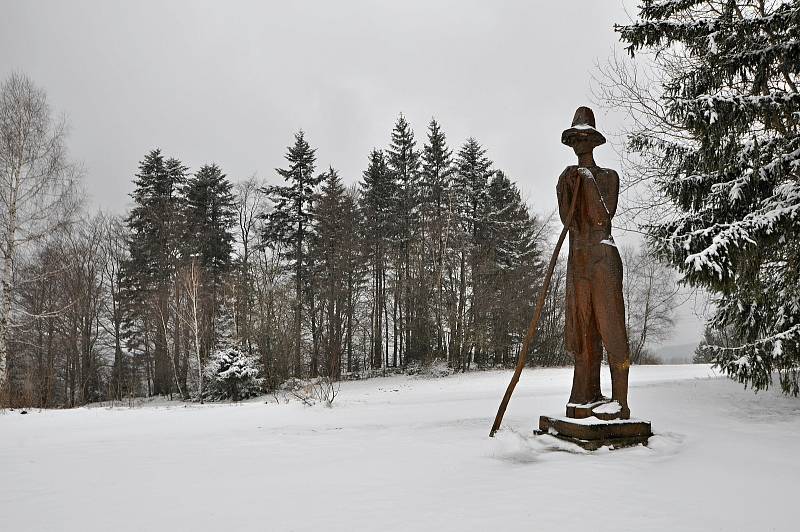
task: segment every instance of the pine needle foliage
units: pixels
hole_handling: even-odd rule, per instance
[[[769,387],[776,372],[783,391],[797,396],[800,387],[800,157],[800,1],[759,1],[644,0],[635,23],[616,27],[632,56],[643,53],[672,54],[676,59],[662,81],[662,102],[673,125],[687,133],[685,142],[645,132],[629,137],[629,148],[661,166],[662,176],[657,185],[675,207],[675,215],[647,227],[657,251],[682,272],[684,282],[707,289],[716,297],[717,311],[710,324],[717,330],[735,329],[741,341],[732,346],[708,344],[705,348],[717,366],[733,378],[758,390]]]

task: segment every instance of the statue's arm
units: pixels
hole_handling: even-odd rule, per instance
[[[609,213],[610,218],[614,217],[617,209],[619,190],[619,177],[616,171],[612,170],[608,170],[608,174],[607,184],[606,203]]]
[[[569,178],[572,167],[567,167],[561,174],[559,177],[556,189],[558,202],[559,212],[562,224],[566,225],[566,220],[568,216],[571,203],[574,180]]]
[[[600,222],[608,221],[609,223],[615,214],[617,208],[619,188],[619,178],[616,172],[612,170],[606,170],[601,179],[597,179],[587,173],[584,177],[584,182],[582,188],[589,216],[593,221]]]

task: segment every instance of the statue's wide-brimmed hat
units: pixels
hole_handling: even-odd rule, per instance
[[[595,118],[592,110],[587,107],[579,107],[576,111],[572,123],[572,127],[563,132],[561,138],[561,142],[568,146],[573,146],[578,140],[589,140],[594,147],[604,144],[607,140],[596,128]]]

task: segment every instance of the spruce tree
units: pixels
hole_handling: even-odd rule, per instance
[[[319,295],[319,303],[324,319],[322,343],[322,351],[325,357],[323,375],[336,379],[341,375],[341,362],[345,348],[346,323],[348,300],[348,275],[350,267],[350,255],[354,248],[353,219],[347,220],[354,214],[348,203],[349,196],[336,170],[331,167],[325,176],[315,208],[316,231],[313,239],[312,254],[316,257]]]
[[[459,217],[467,234],[475,246],[480,240],[480,233],[485,229],[485,209],[488,199],[488,181],[493,174],[492,163],[486,156],[486,150],[473,138],[469,138],[458,153],[455,166],[454,186],[458,188],[459,198]]]
[[[262,391],[265,379],[260,376],[260,367],[258,358],[245,352],[240,346],[241,342],[235,336],[233,318],[227,307],[223,304],[216,318],[214,327],[218,334],[219,339],[210,355],[209,359],[204,368],[203,377],[208,383],[203,395],[210,400],[229,400],[238,401],[259,395]]]
[[[395,365],[398,355],[402,364],[412,360],[420,362],[428,346],[425,338],[415,337],[414,332],[420,333],[419,324],[414,322],[416,316],[419,312],[416,303],[418,289],[419,275],[415,275],[412,262],[413,250],[419,236],[420,222],[420,155],[417,150],[413,132],[409,124],[401,113],[392,132],[390,145],[387,151],[387,165],[394,181],[396,196],[394,204],[396,272],[395,297],[397,312],[395,342]]]
[[[379,150],[373,150],[370,154],[367,168],[363,174],[359,207],[362,224],[360,233],[365,241],[364,251],[372,277],[370,352],[370,364],[372,368],[379,368],[383,365],[384,349],[388,350],[388,332],[387,275],[388,263],[387,256],[392,244],[395,227],[394,218],[394,205],[396,197],[395,186],[383,152]]]
[[[436,120],[432,119],[429,124],[427,140],[424,146],[421,158],[422,164],[421,182],[423,189],[423,193],[426,198],[425,202],[432,204],[439,209],[443,208],[450,185],[450,179],[452,172],[452,151],[447,145],[446,136]]]
[[[131,261],[136,263],[136,279],[143,289],[165,282],[169,277],[175,262],[181,234],[184,197],[182,192],[186,179],[186,169],[176,158],[165,159],[159,149],[154,149],[145,156],[134,179],[135,189],[131,196],[135,204],[126,220],[130,232]]]
[[[193,176],[188,179],[184,189],[186,201],[184,231],[184,261],[196,260],[203,273],[204,284],[201,294],[203,323],[201,352],[204,360],[215,340],[213,324],[217,312],[223,275],[230,271],[232,264],[233,238],[233,227],[235,220],[235,212],[232,185],[220,168],[215,164],[203,165]]]
[[[427,142],[423,147],[421,184],[422,192],[421,207],[425,232],[422,251],[424,263],[430,265],[428,280],[434,295],[432,303],[435,325],[435,352],[438,357],[445,357],[445,332],[443,323],[444,305],[443,283],[444,279],[444,262],[448,235],[452,218],[452,191],[451,184],[453,171],[452,152],[447,146],[446,137],[436,120],[432,119],[429,125]],[[426,282],[426,294],[429,289]]]
[[[171,314],[169,302],[176,270],[182,247],[184,200],[182,192],[186,179],[187,169],[175,158],[165,159],[159,149],[154,149],[145,156],[140,165],[134,181],[136,187],[131,196],[135,204],[126,220],[129,231],[129,257],[123,265],[123,286],[125,293],[128,335],[135,342],[142,343],[142,334],[147,335],[147,330],[139,331],[139,325],[155,332],[153,357],[154,361],[153,392],[159,394],[171,393],[174,374],[168,351],[166,329]]]
[[[768,388],[776,371],[783,391],[796,395],[800,390],[800,215],[800,98],[797,88],[800,78],[800,4],[799,0],[770,2],[675,0],[644,0],[635,23],[617,28],[630,53],[654,52],[679,58],[661,81],[663,96],[661,102],[670,121],[681,134],[672,137],[655,131],[630,138],[629,148],[661,169],[662,178],[656,184],[675,206],[675,215],[647,228],[658,251],[681,271],[687,283],[705,288],[715,295],[717,311],[710,324],[716,329],[735,328],[742,336],[740,346],[709,346],[716,364],[732,377],[756,389]]]
[[[187,182],[185,188],[186,205],[185,224],[187,253],[198,257],[201,265],[218,282],[219,277],[230,269],[232,260],[233,228],[236,214],[231,182],[216,164],[203,165]]]
[[[482,351],[485,344],[484,312],[485,294],[481,292],[489,286],[481,282],[480,272],[481,260],[486,254],[487,232],[488,182],[494,172],[491,161],[486,156],[486,150],[473,138],[469,138],[459,151],[455,163],[455,172],[453,186],[457,192],[457,201],[456,210],[459,222],[460,233],[453,242],[460,255],[457,313],[458,319],[455,349],[457,359],[464,370],[469,369],[471,358],[468,353],[480,360],[486,355]],[[466,331],[471,333],[468,337]]]
[[[272,209],[265,217],[265,224],[263,238],[268,245],[281,247],[288,269],[293,272],[295,284],[294,341],[294,361],[296,374],[301,370],[302,360],[301,354],[302,336],[302,306],[304,285],[308,282],[308,267],[309,257],[305,254],[313,231],[312,215],[314,199],[323,176],[314,176],[316,157],[315,152],[306,141],[303,130],[295,134],[295,144],[287,148],[286,159],[289,165],[284,169],[275,169],[287,184],[266,187],[265,191],[273,203]]]
[[[491,180],[487,192],[486,223],[486,242],[483,246],[485,259],[481,268],[481,283],[485,283],[486,291],[488,330],[488,348],[486,363],[493,365],[499,364],[504,366],[514,362],[513,348],[520,345],[527,329],[529,319],[533,311],[532,304],[535,299],[543,272],[543,265],[536,219],[530,216],[528,209],[516,185],[501,171],[497,171]]]
[[[358,206],[359,193],[357,185],[353,185],[347,189],[341,205],[341,222],[343,238],[340,256],[344,269],[343,275],[346,291],[345,303],[344,346],[347,364],[346,368],[348,372],[353,372],[355,360],[354,349],[357,341],[356,333],[359,322],[357,308],[361,298],[360,294],[364,284],[366,275],[366,256],[360,231],[362,224],[361,213]]]

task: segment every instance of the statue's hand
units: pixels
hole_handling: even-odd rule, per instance
[[[567,183],[571,190],[575,189],[577,182],[581,176],[579,169],[576,167],[570,167],[567,171],[564,177],[566,183]]]

